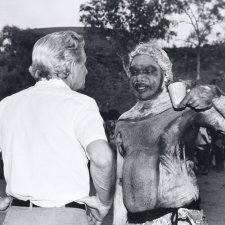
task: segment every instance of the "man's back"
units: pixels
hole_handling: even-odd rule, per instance
[[[3,153],[4,169],[7,186],[7,192],[10,197],[2,199],[0,203],[0,210],[5,209],[8,205],[12,197],[11,205],[7,213],[4,224],[13,225],[35,225],[42,224],[57,225],[66,224],[87,225],[88,221],[85,209],[89,211],[88,217],[95,223],[100,223],[108,212],[110,208],[114,191],[115,171],[112,152],[107,142],[102,120],[97,105],[93,99],[76,92],[85,88],[85,80],[88,72],[85,64],[87,58],[84,49],[84,38],[73,31],[62,31],[46,35],[38,40],[33,47],[32,56],[32,63],[29,69],[30,74],[37,82],[35,86],[3,100],[0,104],[0,149]],[[89,179],[90,174],[96,191],[96,196],[89,196]],[[87,164],[89,158],[90,164],[90,173]]]
[[[82,148],[80,137],[83,131],[81,127],[86,127],[85,120],[85,115],[90,112],[91,108],[96,109],[95,101],[88,97],[72,91],[63,81],[57,80],[51,80],[49,81],[40,81],[35,86],[14,95],[4,100],[1,104],[0,114],[1,120],[1,145],[5,170],[5,175],[7,183],[7,193],[15,197],[26,200],[29,198],[34,204],[46,207],[58,206],[88,195],[89,191],[89,175],[87,167],[88,158],[84,149],[90,140],[85,140]]]

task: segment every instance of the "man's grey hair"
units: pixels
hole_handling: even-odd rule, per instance
[[[80,64],[86,60],[86,56],[84,50],[84,41],[83,37],[75,32],[71,31],[60,31],[62,32],[57,32],[49,34],[39,39],[35,44],[33,49],[32,58],[32,64],[29,69],[30,73],[37,81],[43,78],[47,79],[51,79],[57,77],[63,79],[67,77],[70,74],[73,64]]]

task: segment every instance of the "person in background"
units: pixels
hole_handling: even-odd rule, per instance
[[[224,170],[224,148],[225,150],[224,141],[224,135],[221,134],[217,132],[212,132],[212,150],[215,157],[215,168],[218,173]]]
[[[0,203],[7,205],[10,199],[11,205],[8,210],[4,223],[8,225],[38,225],[42,224],[53,225],[72,224],[77,225],[100,224],[110,208],[113,200],[115,175],[115,169],[113,153],[108,144],[99,110],[95,100],[76,91],[84,89],[87,70],[85,65],[86,59],[83,37],[72,31],[64,31],[49,34],[38,40],[34,46],[32,56],[32,64],[29,70],[31,74],[37,82],[34,86],[6,98],[0,102],[0,148],[2,152],[4,165],[4,173],[6,181],[6,193],[10,197],[3,199]],[[96,196],[89,196],[90,186],[90,175],[87,167],[90,160],[90,171],[96,192]]]
[[[204,85],[192,87],[180,104],[177,109],[173,108],[167,88],[167,86],[173,79],[172,64],[165,51],[157,45],[150,43],[141,43],[130,53],[129,75],[131,87],[137,99],[137,103],[128,111],[122,114],[118,120],[115,133],[117,152],[117,176],[115,197],[114,204],[114,225],[136,224],[149,225],[195,225],[199,224],[203,225],[207,224],[204,214],[199,205],[199,190],[196,177],[193,171],[194,165],[188,156],[188,150],[194,145],[195,139],[200,127],[209,127],[221,133],[225,133],[225,97],[216,86],[212,86]]]
[[[209,171],[210,167],[210,158],[211,142],[207,132],[206,128],[200,127],[197,137],[195,141],[195,149],[197,156],[198,166],[200,171],[199,172],[203,175],[207,175]]]

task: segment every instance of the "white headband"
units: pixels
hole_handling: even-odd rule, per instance
[[[151,43],[141,43],[130,53],[129,58],[129,59],[130,66],[135,56],[140,55],[148,55],[153,58],[160,67],[165,73],[164,82],[167,83],[173,80],[172,65],[172,64],[167,54],[163,49],[156,45]]]

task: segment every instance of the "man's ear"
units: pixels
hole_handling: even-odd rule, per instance
[[[40,79],[41,75],[40,77],[40,72],[41,71],[37,70],[33,73],[34,72],[30,72],[31,75],[36,81]]]
[[[35,72],[32,70],[32,66],[30,66],[29,69],[29,71],[32,77],[36,80],[38,80],[39,75],[38,74],[36,70]]]
[[[73,68],[72,69],[73,63],[69,62],[67,62],[63,64],[63,68],[62,73],[58,74],[58,76],[60,79],[64,79],[68,78],[71,73]]]

